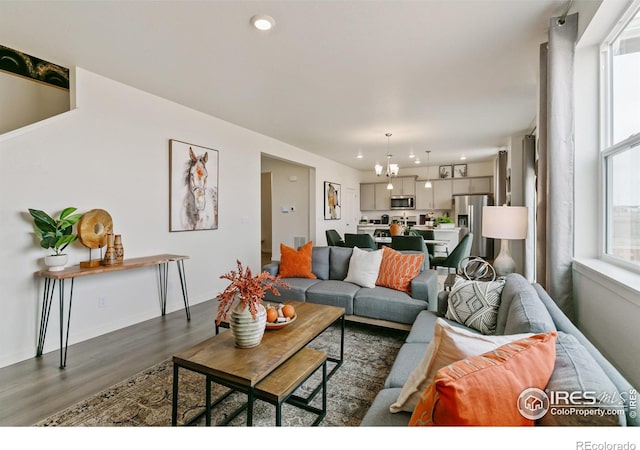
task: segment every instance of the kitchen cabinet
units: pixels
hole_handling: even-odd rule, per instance
[[[429,189],[424,188],[424,181],[419,181],[415,182],[416,196],[416,210],[452,210],[452,181],[448,179],[444,180],[431,180],[433,188]]]
[[[390,200],[391,190],[387,190],[387,183],[375,183],[375,210],[390,210]]]
[[[393,190],[387,190],[388,181],[380,183],[364,183],[360,184],[360,211],[386,211],[390,210],[390,199],[391,195],[416,195],[416,177],[397,177],[392,180]],[[421,190],[425,190],[423,186]]]
[[[452,200],[453,188],[451,180],[432,180],[433,200],[433,210],[452,210]]]
[[[459,242],[460,228],[446,229],[441,229],[437,228],[433,230],[435,239],[440,240],[444,240],[448,241],[446,249],[450,254]]]
[[[469,194],[488,193],[492,193],[492,181],[493,177],[473,177],[471,178],[465,178],[453,179],[453,194]]]
[[[375,183],[369,183],[365,184],[360,184],[360,211],[370,211],[376,209],[375,202]]]
[[[416,176],[412,177],[397,177],[392,180],[393,188],[390,195],[416,195]]]
[[[433,201],[433,189],[426,189],[424,186],[424,181],[415,181],[415,208],[418,210],[427,210],[432,209]]]
[[[367,225],[358,225],[357,228],[357,232],[361,234],[366,234],[364,233],[371,235],[373,238],[375,230],[380,229],[388,229],[390,225],[381,225],[379,224],[375,225],[371,225],[365,224]]]

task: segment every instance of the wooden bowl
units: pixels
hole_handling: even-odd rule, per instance
[[[297,316],[297,314],[293,314],[295,315],[288,321],[279,323],[274,323],[266,322],[265,328],[268,330],[275,330],[280,329],[290,324],[296,320]]]

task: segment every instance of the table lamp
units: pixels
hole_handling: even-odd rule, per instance
[[[501,239],[500,252],[493,265],[497,275],[502,276],[515,272],[516,268],[515,263],[510,253],[509,246],[509,240],[524,239],[527,237],[528,219],[528,207],[508,206],[504,206],[487,206],[483,207],[482,218],[482,234],[484,237]]]

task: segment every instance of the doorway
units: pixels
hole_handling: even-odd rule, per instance
[[[270,262],[272,258],[272,172],[263,172],[261,175],[261,262],[262,266]]]
[[[262,221],[262,246],[265,253],[271,252],[271,259],[277,262],[280,258],[280,244],[295,248],[309,241],[315,230],[315,192],[312,188],[315,172],[313,168],[287,160],[263,154],[261,158],[261,173],[269,173],[269,180],[263,180],[261,213]]]

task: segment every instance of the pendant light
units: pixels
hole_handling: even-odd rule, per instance
[[[432,187],[432,183],[430,180],[429,176],[429,172],[430,166],[429,167],[430,155],[431,150],[428,150],[426,151],[427,155],[427,179],[424,185],[425,188],[427,189],[431,189]]]
[[[387,162],[385,176],[389,178],[387,186],[388,191],[393,189],[392,178],[398,175],[399,169],[398,164],[391,163],[390,144],[390,137],[393,135],[390,133],[386,133],[385,136],[387,137],[388,143],[387,156],[386,154]],[[377,176],[381,176],[383,173],[383,166],[377,163],[374,168]]]

